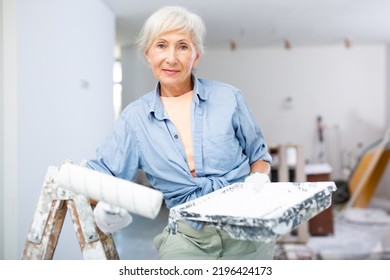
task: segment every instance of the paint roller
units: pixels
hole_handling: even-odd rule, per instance
[[[147,218],[154,219],[159,213],[162,203],[163,197],[162,193],[154,189],[132,182],[80,166],[74,165],[70,163],[63,163],[56,177],[57,186],[85,196],[96,201],[103,201],[109,204],[123,208],[130,212]]]

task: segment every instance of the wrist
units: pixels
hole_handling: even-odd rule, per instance
[[[252,172],[248,174],[245,178],[248,178],[252,176],[257,176],[257,174],[260,174],[260,176],[266,175],[269,176],[265,173],[261,173],[263,172],[254,171],[256,172]]]
[[[245,182],[261,181],[262,182],[270,182],[270,176],[269,178],[268,174],[259,172],[255,172],[248,174],[245,178]]]

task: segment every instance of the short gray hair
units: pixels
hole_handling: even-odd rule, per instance
[[[137,38],[137,45],[140,51],[144,52],[148,50],[154,40],[162,34],[174,30],[178,30],[191,33],[193,38],[193,42],[197,51],[201,54],[205,53],[203,44],[206,32],[204,21],[199,15],[193,13],[182,7],[176,6],[166,6],[159,9],[148,18],[144,24]]]

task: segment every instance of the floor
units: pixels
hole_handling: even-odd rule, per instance
[[[163,205],[158,216],[153,220],[132,214],[133,222],[127,227],[113,236],[120,259],[139,260],[149,260],[158,259],[157,253],[153,245],[153,237],[162,231],[167,224],[169,212],[167,208]]]
[[[306,242],[300,243],[286,243],[278,242],[275,254],[275,259],[282,259],[351,260],[374,259],[372,260],[390,259],[390,201],[379,204],[372,203],[369,207],[362,209],[354,209],[356,208],[345,209],[344,205],[334,205],[333,210],[333,223],[334,233],[323,236],[310,236]],[[149,219],[133,215],[133,223],[128,227],[115,235],[114,239],[121,259],[136,260],[149,260],[158,259],[158,256],[153,246],[153,237],[164,229],[167,223],[168,215],[168,211],[164,204],[159,215],[154,221]]]
[[[371,259],[375,260],[386,259],[390,259],[390,217],[387,212],[377,208],[370,208],[360,209],[356,208],[346,209],[339,209],[335,208],[333,217],[334,233],[324,236],[310,236],[306,243],[302,244],[290,244],[282,243],[278,245],[275,255],[275,259],[304,259],[327,260],[364,260]]]

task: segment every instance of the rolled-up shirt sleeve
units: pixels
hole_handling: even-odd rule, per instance
[[[254,116],[247,103],[244,96],[240,90],[236,90],[237,105],[237,109],[236,116],[238,116],[234,119],[237,129],[236,134],[243,149],[244,153],[248,156],[250,164],[258,160],[263,160],[267,162],[271,163],[272,158],[268,151],[268,147],[264,141],[264,137],[262,132],[259,126],[256,121]]]
[[[133,136],[131,130],[122,116],[120,116],[115,123],[112,131],[101,146],[96,150],[96,158],[86,162],[86,167],[93,169],[97,171],[113,175],[128,180],[134,180],[136,176],[139,167],[138,165],[139,159],[136,141]]]

